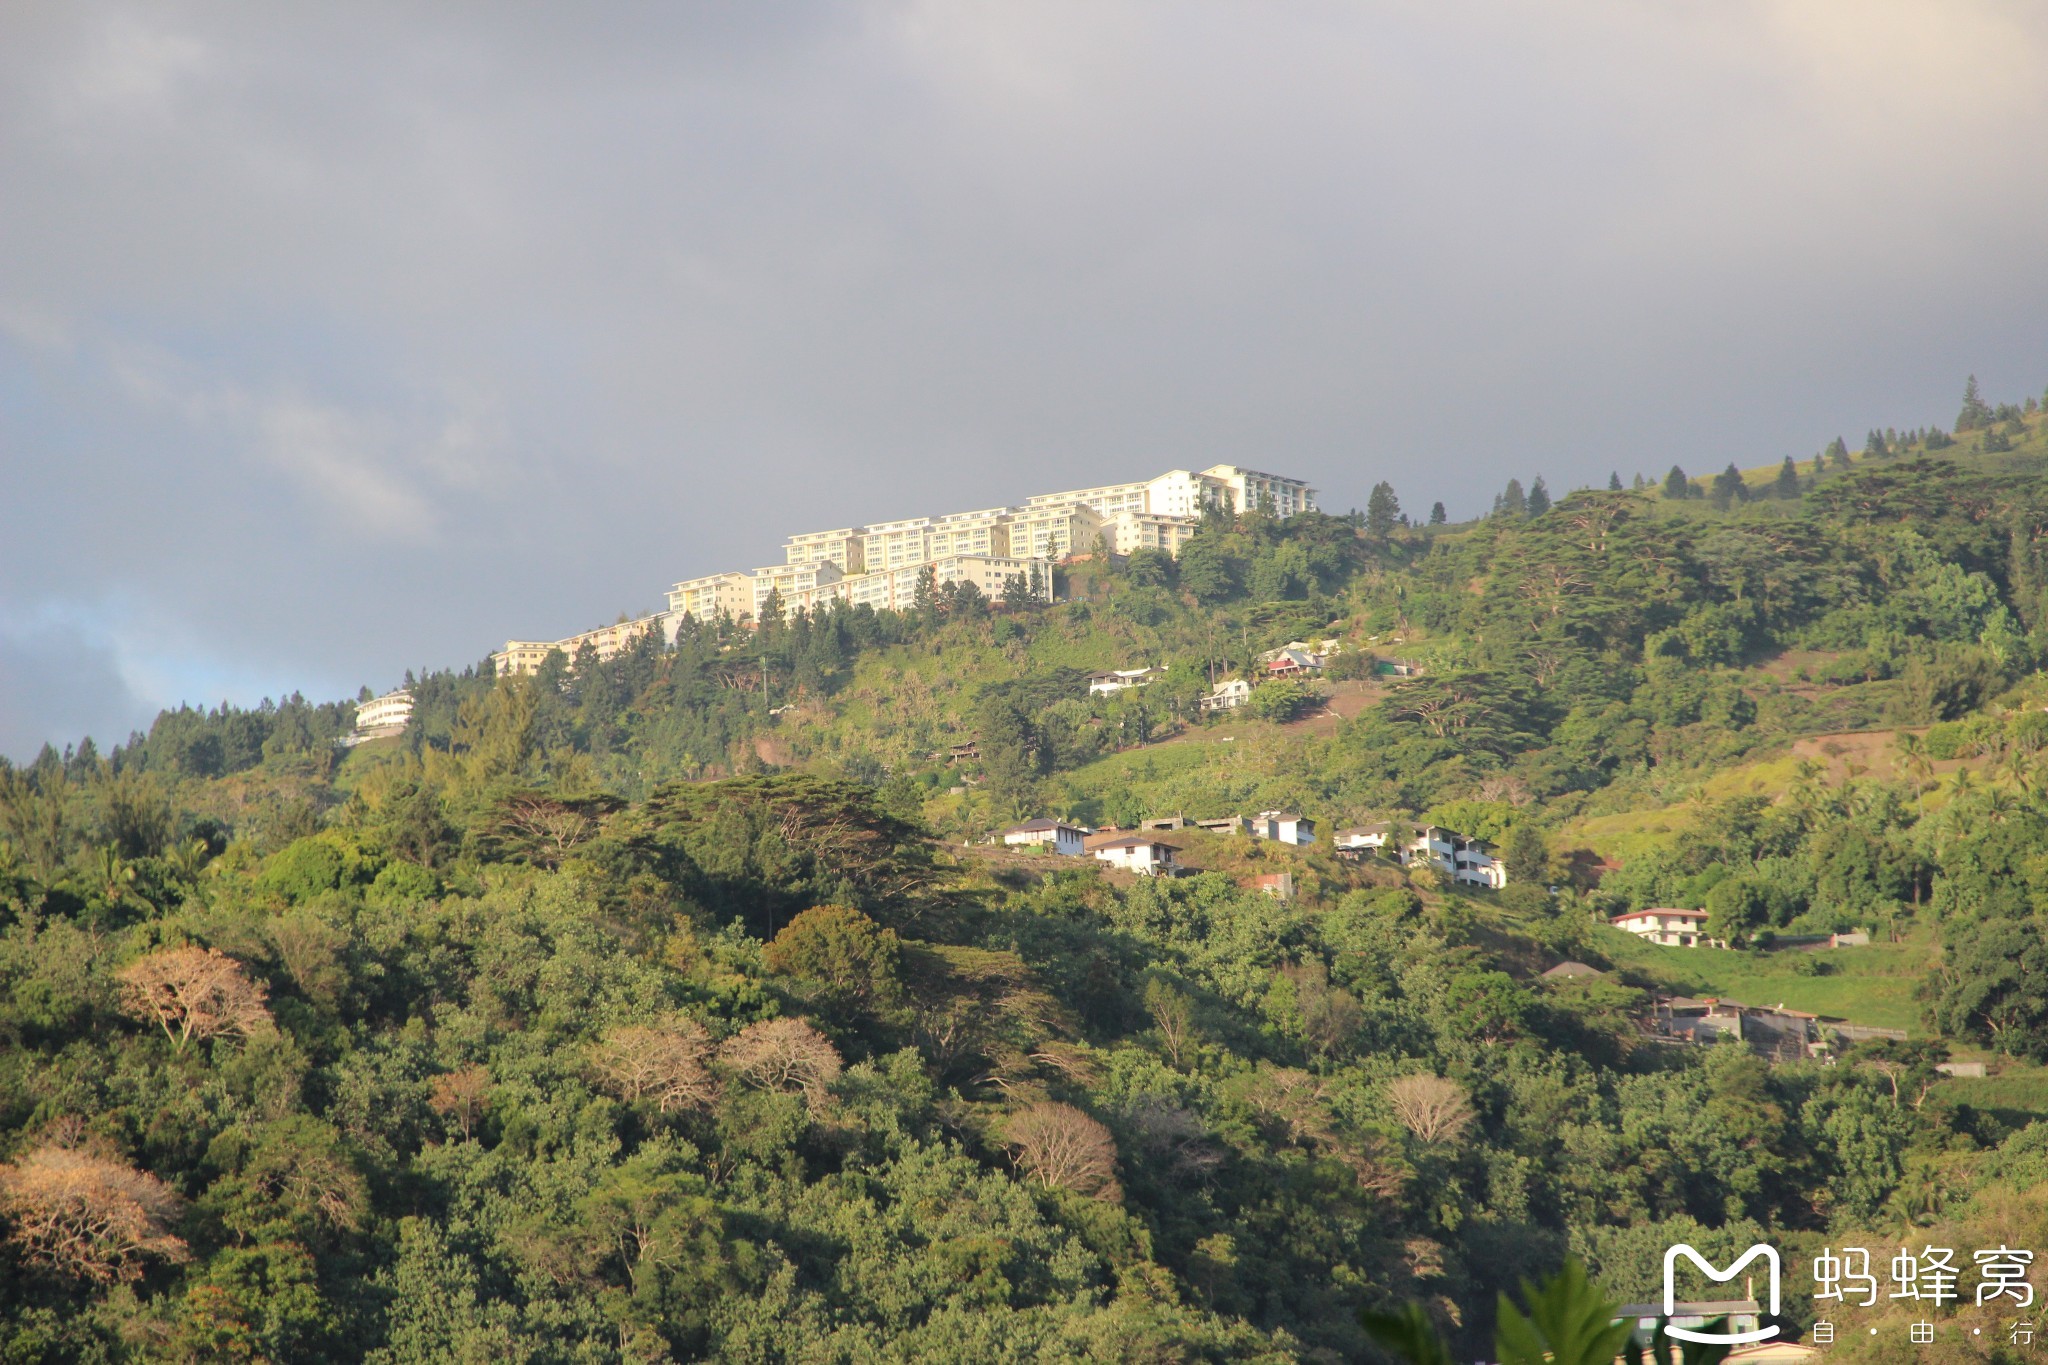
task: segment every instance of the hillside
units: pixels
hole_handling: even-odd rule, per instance
[[[1536,500],[1517,484],[1483,522],[1417,527],[1390,515],[1211,518],[1181,554],[1068,565],[1059,603],[1009,607],[948,593],[905,613],[837,609],[751,630],[727,621],[502,681],[473,669],[417,679],[407,733],[347,748],[348,703],[173,712],[120,747],[79,746],[0,773],[0,1357],[29,1360],[1346,1360],[1369,1354],[1358,1312],[1420,1301],[1470,1360],[1491,1350],[1494,1295],[1576,1254],[1617,1298],[1650,1298],[1669,1241],[1722,1257],[1766,1232],[1792,1259],[1828,1242],[2030,1245],[2048,1181],[2048,953],[2037,908],[2048,898],[2048,429],[2033,402],[1781,466]],[[1457,888],[1390,862],[1191,830],[1170,835],[1196,875],[1156,880],[985,842],[1014,818],[1050,812],[1095,825],[1278,807],[1339,826],[1416,815],[1496,843],[1511,877],[1501,892]],[[1670,996],[1733,999],[1908,1037],[1838,1037],[1815,1056],[1677,1042],[1656,1021]],[[1204,715],[1198,698],[1279,644],[1330,637],[1344,644],[1318,681],[1262,684],[1244,710]],[[1702,910],[1727,948],[1657,948],[1609,926],[1611,915],[1652,906]],[[1150,687],[1091,697],[1090,671],[1165,665]],[[1291,872],[1291,900],[1250,884]]]

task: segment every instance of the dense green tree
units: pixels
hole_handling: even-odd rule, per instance
[[[1664,498],[1675,501],[1684,500],[1692,496],[1692,487],[1686,474],[1678,465],[1674,464],[1663,480],[1661,492]]]
[[[1401,520],[1401,511],[1399,502],[1390,483],[1381,481],[1373,485],[1366,510],[1366,529],[1369,534],[1383,538],[1391,533]]]

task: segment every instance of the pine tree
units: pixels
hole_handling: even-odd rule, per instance
[[[1838,469],[1848,469],[1851,464],[1851,458],[1844,439],[1838,435],[1827,448],[1826,455],[1833,466]]]
[[[1444,525],[1447,521],[1447,513],[1444,503],[1440,501],[1435,501],[1432,506],[1429,516],[1429,525]]]
[[[1985,426],[1991,420],[1992,412],[1989,406],[1981,399],[1977,378],[1973,374],[1968,377],[1961,410],[1954,425],[1954,431],[1959,434]]]
[[[1609,491],[1622,491],[1624,487],[1619,477],[1618,472],[1611,472],[1609,481],[1607,486]]]
[[[1382,481],[1376,484],[1371,491],[1366,512],[1366,531],[1377,538],[1388,536],[1399,522],[1401,514],[1399,502],[1390,483]]]
[[[1800,496],[1801,486],[1796,464],[1789,455],[1784,458],[1774,486],[1775,495],[1782,499],[1795,499]]]
[[[1534,480],[1529,490],[1526,502],[1527,512],[1530,517],[1539,516],[1548,511],[1552,504],[1543,476],[1539,474]]]
[[[1887,458],[1892,453],[1883,432],[1871,430],[1867,436],[1864,452],[1866,458]]]
[[[1675,501],[1684,500],[1691,496],[1691,487],[1688,477],[1680,466],[1674,464],[1665,477],[1662,487],[1662,494],[1664,498]]]
[[[1633,475],[1632,488],[1634,491],[1641,492],[1647,485],[1647,481],[1641,473],[1638,472]]]
[[[1506,487],[1496,501],[1495,514],[1519,518],[1525,517],[1528,513],[1528,500],[1518,479],[1511,478]]]

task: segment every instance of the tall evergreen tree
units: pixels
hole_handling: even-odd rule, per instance
[[[1527,495],[1526,506],[1528,515],[1532,517],[1539,516],[1548,511],[1553,504],[1544,479],[1540,474],[1534,480]]]
[[[1961,409],[1954,425],[1954,431],[1958,434],[1983,427],[1989,423],[1992,417],[1992,409],[1981,399],[1977,378],[1973,374],[1968,377]]]
[[[1835,469],[1845,470],[1851,466],[1851,458],[1843,437],[1837,436],[1827,448],[1825,454]]]
[[[1796,499],[1800,496],[1801,486],[1796,464],[1789,455],[1784,458],[1774,486],[1774,494],[1781,499]]]
[[[1495,514],[1518,518],[1525,517],[1528,513],[1528,504],[1526,495],[1518,479],[1511,478],[1503,491],[1496,500]]]
[[[1639,492],[1646,487],[1648,482],[1640,472],[1633,474],[1632,489]]]
[[[1374,536],[1385,537],[1400,523],[1401,511],[1398,499],[1390,483],[1382,481],[1375,484],[1371,491],[1366,512],[1366,531]]]
[[[1884,432],[1873,429],[1868,433],[1864,453],[1867,458],[1886,458],[1892,453]]]
[[[1664,498],[1675,501],[1684,500],[1691,495],[1690,481],[1681,467],[1674,464],[1663,480],[1662,493]]]
[[[1429,516],[1429,525],[1444,525],[1447,521],[1447,513],[1444,503],[1440,501],[1435,501],[1432,506]]]
[[[1623,491],[1623,485],[1617,472],[1610,472],[1610,478],[1607,486],[1609,491]]]

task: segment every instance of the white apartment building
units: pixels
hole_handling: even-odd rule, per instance
[[[928,538],[935,522],[930,516],[869,525],[862,536],[864,572],[872,573],[922,563],[930,558]]]
[[[1140,549],[1155,549],[1175,557],[1199,527],[1199,517],[1149,513],[1122,512],[1111,523],[1115,553],[1128,555]]]
[[[753,612],[753,578],[748,574],[729,572],[678,582],[667,592],[669,620],[664,629],[671,644],[682,617],[686,614],[699,622],[713,621],[723,614],[736,620]]]
[[[1019,575],[1036,583],[1041,596],[1050,596],[1051,566],[1044,560],[1018,557],[958,555],[850,578],[835,585],[834,592],[853,606],[865,605],[877,610],[907,611],[915,607],[917,583],[927,567],[932,571],[935,588],[943,588],[949,583],[970,582],[990,601],[1001,598],[1008,580]]]
[[[823,562],[833,563],[844,576],[866,572],[864,549],[867,527],[849,527],[835,530],[805,533],[789,537],[785,544],[785,561],[791,565]]]
[[[623,621],[551,642],[510,640],[502,651],[493,654],[491,658],[499,676],[531,674],[537,670],[550,652],[560,650],[572,663],[585,644],[592,646],[599,662],[607,661],[631,646],[644,634],[657,630],[667,635],[672,633],[667,627],[668,613],[658,613],[640,618]]]
[[[926,537],[927,556],[934,560],[961,555],[1007,557],[1012,553],[1010,527],[1012,509],[1005,507],[980,511],[949,514],[933,519]]]
[[[1284,518],[1303,512],[1316,511],[1315,490],[1303,481],[1231,465],[1219,465],[1204,470],[1199,477],[1225,490],[1225,501],[1232,510],[1242,513],[1264,503],[1269,504],[1275,515]]]
[[[1011,553],[1017,557],[1060,560],[1078,553],[1092,552],[1098,546],[1103,526],[1103,519],[1087,506],[1076,503],[1021,508],[1012,516],[1009,526]]]
[[[762,620],[771,593],[778,595],[784,613],[799,609],[810,610],[838,595],[831,589],[845,577],[837,565],[826,559],[807,563],[774,565],[756,569],[752,575],[752,613],[756,621]]]

